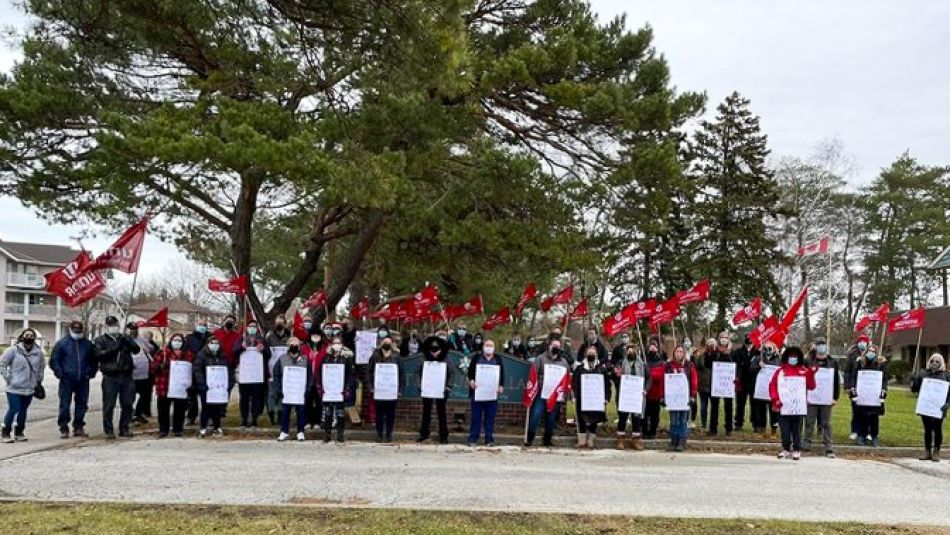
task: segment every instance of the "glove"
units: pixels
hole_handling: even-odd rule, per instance
[[[779,412],[781,408],[783,405],[781,401],[777,400],[773,402],[773,411],[778,412]]]
[[[950,408],[950,404],[945,404],[941,406],[941,411],[945,412]]]
[[[882,390],[881,397],[882,401],[884,399],[886,399],[887,395],[887,390]]]
[[[349,389],[345,389],[343,393],[343,397],[345,398],[349,398],[351,395],[351,390]]]
[[[852,399],[857,397],[856,389],[852,388],[849,390],[849,394]]]

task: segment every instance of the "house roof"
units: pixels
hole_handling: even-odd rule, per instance
[[[156,299],[137,302],[130,306],[129,311],[140,315],[149,316],[157,312],[161,309],[167,307],[170,314],[186,314],[215,315],[219,313],[181,298],[175,297],[167,299]]]
[[[11,242],[0,240],[0,252],[12,260],[20,263],[37,264],[53,266],[63,266],[75,258],[79,251],[68,246],[45,244]]]
[[[925,320],[921,335],[921,345],[927,347],[936,347],[942,345],[950,345],[950,306],[942,307],[927,308],[925,312]],[[918,330],[906,330],[893,333],[888,333],[885,345],[902,346],[916,346],[918,337]],[[888,319],[892,319],[902,312],[891,313]]]

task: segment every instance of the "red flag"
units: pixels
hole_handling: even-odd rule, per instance
[[[428,284],[424,289],[414,295],[415,306],[419,308],[427,309],[439,303],[439,299],[438,288],[432,284]]]
[[[874,321],[871,315],[864,315],[859,321],[854,328],[856,333],[862,331],[874,322]]]
[[[325,306],[327,303],[327,295],[322,287],[315,291],[312,295],[305,300],[302,306],[304,308],[317,308]]]
[[[603,332],[606,337],[611,337],[633,325],[636,320],[634,314],[634,305],[625,306],[621,311],[608,317],[603,324]]]
[[[137,322],[138,327],[152,327],[163,328],[168,327],[168,307],[164,307],[147,320]]]
[[[589,314],[588,299],[586,296],[585,298],[581,300],[569,314],[569,319],[579,319],[585,317]]]
[[[359,320],[363,318],[368,312],[370,307],[368,298],[364,297],[351,308],[349,312],[350,317],[355,320]]]
[[[888,332],[891,333],[899,331],[917,329],[922,329],[925,322],[925,308],[919,308],[917,309],[904,312],[890,320],[887,325]]]
[[[781,329],[787,332],[794,322],[803,303],[807,296],[808,287],[806,285],[801,291],[799,295],[783,317],[780,323]]]
[[[499,325],[506,324],[511,322],[510,307],[505,307],[493,315],[484,322],[482,326],[482,330],[487,332],[492,330]]]
[[[680,311],[678,300],[675,297],[655,307],[653,313],[650,318],[649,323],[650,329],[653,330],[660,325],[671,322],[679,315]]]
[[[542,303],[542,311],[546,312],[555,305],[568,303],[572,301],[574,288],[573,283],[563,289],[559,292],[545,299]]]
[[[657,307],[657,301],[653,298],[648,300],[639,302],[629,305],[634,308],[632,313],[635,319],[635,320],[648,319],[653,315]]]
[[[388,321],[394,317],[393,313],[393,309],[395,304],[394,302],[389,302],[384,304],[377,310],[369,313],[367,317],[370,319],[383,319],[384,321]]]
[[[710,281],[707,279],[701,281],[688,290],[679,291],[676,295],[676,300],[678,305],[705,301],[709,299],[710,289]]]
[[[806,244],[798,249],[798,256],[803,258],[818,254],[823,254],[828,252],[830,247],[830,237],[823,237],[817,242]]]
[[[137,271],[150,217],[146,216],[129,228],[104,252],[97,257],[94,262],[86,268],[90,270],[114,269],[128,273],[133,273]]]
[[[293,322],[292,327],[292,334],[303,342],[308,341],[309,339],[309,335],[304,327],[302,315],[298,309],[294,314]]]
[[[87,269],[92,262],[88,252],[82,251],[74,259],[61,268],[44,275],[45,279],[45,290],[62,298],[69,307],[76,307],[88,301],[96,296],[106,288],[106,280],[98,271]]]
[[[535,282],[530,282],[521,295],[515,309],[515,315],[520,316],[524,308],[537,294],[537,288]]]
[[[571,391],[571,372],[566,372],[557,386],[550,395],[547,401],[547,408],[548,412],[553,411],[561,395],[566,395],[567,392]]]
[[[454,319],[460,317],[481,314],[484,312],[483,303],[481,295],[477,295],[466,302],[460,305],[446,307],[444,314],[449,319]]]
[[[527,408],[531,406],[538,393],[540,388],[536,366],[532,363],[530,367],[529,377],[523,392],[523,405]]]
[[[885,303],[878,307],[873,313],[864,316],[860,319],[855,328],[855,332],[859,332],[863,330],[872,323],[877,322],[885,322],[890,312],[889,304]]]
[[[760,347],[766,342],[773,339],[782,332],[781,326],[775,315],[770,315],[760,324],[750,332],[750,339],[755,347]],[[782,346],[777,341],[775,345]],[[783,335],[782,339],[785,340]]]
[[[231,293],[239,295],[246,295],[248,284],[247,275],[241,275],[241,276],[228,280],[221,280],[209,279],[208,284],[209,290],[213,292],[226,293]]]
[[[761,297],[756,297],[753,301],[735,313],[732,319],[733,325],[737,325],[754,320],[761,315]]]

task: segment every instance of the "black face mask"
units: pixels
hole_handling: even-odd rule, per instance
[[[291,354],[298,354],[299,352],[299,346],[297,345],[290,345],[288,348],[288,352]]]
[[[392,345],[387,343],[388,344],[383,344],[381,347],[383,350],[388,351],[392,349]]]
[[[560,354],[561,350],[561,348],[559,347],[552,347],[550,351],[552,355],[556,356]]]
[[[233,329],[235,325],[236,324],[232,321],[229,321],[225,322],[225,328],[228,329]]]
[[[22,344],[27,348],[32,348],[35,343],[35,339],[31,337],[27,338],[23,338],[22,340]]]
[[[592,362],[596,359],[596,355],[587,355],[586,358],[588,362]]]

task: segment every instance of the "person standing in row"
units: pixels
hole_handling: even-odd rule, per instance
[[[699,386],[698,385],[699,398],[700,428],[704,430],[708,429],[709,415],[709,409],[711,393],[712,375],[712,367],[711,362],[716,359],[717,351],[717,341],[713,338],[709,338],[706,342],[704,351],[700,353],[695,362],[697,367]]]
[[[304,431],[305,423],[304,404],[287,399],[283,395],[283,389],[285,378],[288,374],[288,370],[292,368],[303,369],[305,378],[304,387],[304,393],[314,388],[315,380],[309,360],[302,353],[300,340],[292,336],[288,341],[288,350],[275,364],[273,375],[273,381],[276,386],[281,405],[280,414],[280,433],[277,440],[284,443],[289,437],[289,431],[291,412],[296,411],[296,419],[297,441],[305,441]],[[328,436],[330,427],[324,427]]]
[[[855,370],[857,359],[863,356],[867,352],[870,342],[869,337],[862,334],[857,339],[854,345],[849,349],[845,366],[843,382],[845,390],[849,391],[853,390],[855,386],[851,381],[855,377]],[[853,398],[851,400],[851,432],[849,438],[853,441],[858,440],[859,424],[858,407]]]
[[[180,334],[174,334],[166,347],[155,356],[151,363],[151,372],[154,379],[155,394],[157,398],[157,407],[159,430],[159,438],[168,437],[170,428],[175,437],[181,437],[183,433],[184,422],[188,405],[188,399],[173,399],[168,397],[171,363],[175,361],[194,362],[194,356],[185,345],[185,338]]]
[[[606,421],[606,405],[610,402],[611,389],[610,391],[611,382],[608,375],[608,369],[599,359],[597,347],[593,344],[588,344],[584,352],[584,358],[580,365],[575,368],[573,375],[572,387],[575,394],[575,413],[577,417],[577,448],[585,448],[593,449],[595,445],[597,430],[599,424]],[[601,393],[604,397],[603,410],[593,410],[583,411],[584,396],[596,395]],[[588,375],[592,375],[602,380],[603,392],[587,393],[583,389],[584,382],[583,378]],[[602,381],[597,381],[599,385]]]
[[[237,366],[235,351],[240,345],[241,337],[242,336],[236,323],[236,318],[232,315],[227,315],[225,319],[223,327],[214,331],[213,335],[220,343],[221,356],[225,359],[233,378],[234,371]],[[229,400],[234,384],[229,383],[228,394]],[[222,417],[226,414],[227,406],[223,407]]]
[[[345,418],[344,401],[328,401],[323,386],[323,377],[329,365],[343,365],[343,400],[348,399],[355,388],[356,383],[354,353],[344,346],[341,336],[336,336],[331,340],[330,349],[324,358],[319,369],[319,375],[314,378],[318,393],[322,399],[324,442],[330,442],[332,429],[336,428],[336,441],[342,443],[344,439]],[[300,429],[298,429],[298,441],[300,438]]]
[[[473,448],[477,443],[484,423],[485,440],[486,446],[494,447],[494,423],[498,405],[497,395],[503,394],[504,388],[504,367],[499,357],[495,356],[495,342],[490,339],[484,341],[481,351],[471,358],[467,374],[469,389],[469,395],[471,399],[471,421],[468,442]],[[475,400],[475,392],[478,366],[498,366],[499,381],[495,400]]]
[[[610,355],[606,347],[598,336],[597,330],[592,327],[587,329],[584,340],[577,353],[577,363],[585,363],[587,349],[591,347],[595,349],[598,363],[605,365],[610,361]]]
[[[221,422],[226,404],[214,403],[208,403],[207,396],[208,391],[207,374],[207,368],[213,366],[222,366],[228,368],[228,392],[231,388],[233,383],[233,369],[229,365],[229,361],[225,355],[219,337],[215,337],[208,341],[207,347],[198,353],[195,359],[193,369],[193,384],[200,397],[201,408],[198,437],[203,438],[207,436],[208,422],[212,424],[212,428],[214,436],[224,436],[221,427]]]
[[[775,433],[779,425],[779,414],[772,409],[772,405],[769,400],[753,399],[750,419],[755,433],[761,433],[764,438]],[[773,366],[777,369],[781,364],[781,356],[775,343],[767,340],[763,345],[760,353],[753,356],[750,365],[750,373],[756,380],[763,366]],[[753,392],[756,387],[752,386]]]
[[[801,349],[793,346],[785,349],[782,355],[782,364],[773,376],[769,388],[771,401],[775,410],[779,412],[788,400],[783,400],[781,396],[780,384],[785,378],[796,377],[804,378],[806,391],[814,390],[816,386],[814,372],[804,365],[804,356]],[[782,450],[777,457],[785,460],[790,455],[793,460],[799,460],[801,456],[802,444],[801,436],[804,416],[798,415],[780,415]]]
[[[651,390],[652,380],[645,361],[640,354],[638,345],[629,343],[629,336],[622,346],[626,353],[621,354],[621,359],[614,363],[614,384],[616,392],[616,401],[619,408],[620,400],[620,385],[624,376],[636,376],[644,379],[644,385],[643,389],[644,395]],[[635,450],[642,450],[643,446],[641,441],[642,425],[643,420],[641,414],[622,412],[618,410],[618,421],[616,433],[616,449],[624,449],[627,436],[627,424],[629,419],[630,427],[629,446]]]
[[[396,388],[396,398],[401,391],[401,386],[400,382],[402,366],[401,355],[396,351],[392,339],[388,337],[383,339],[379,347],[375,349],[369,360],[367,367],[368,382],[375,407],[377,442],[386,443],[391,443],[394,429],[397,399],[381,399],[377,399],[377,393],[375,389],[376,375],[380,366],[391,365],[395,367],[397,381]]]
[[[733,353],[733,359],[737,366],[738,379],[736,393],[734,421],[734,429],[740,432],[743,428],[747,403],[750,403],[750,423],[751,421],[751,401],[753,397],[756,377],[751,374],[751,361],[758,352],[753,346],[751,338],[747,333],[743,340],[743,345],[736,349]]]
[[[133,323],[128,323],[124,336],[120,331],[118,319],[112,315],[105,319],[106,333],[96,338],[95,343],[97,365],[103,376],[102,384],[103,408],[103,429],[106,439],[115,439],[114,428],[114,411],[117,399],[120,405],[119,436],[127,438],[131,437],[130,425],[133,411],[134,383],[132,378],[133,366],[132,355],[141,350],[135,340],[138,334],[138,326]]]
[[[688,386],[689,399],[694,399],[697,393],[698,385],[698,376],[695,364],[686,359],[686,349],[682,346],[677,346],[673,352],[673,357],[661,368],[656,368],[653,374],[653,380],[661,385],[661,392],[665,395],[666,383],[666,375],[671,374],[685,374]],[[685,451],[689,431],[688,426],[689,410],[669,410],[670,426],[670,450],[677,452]]]
[[[301,344],[300,350],[308,360],[314,377],[318,376],[319,368],[329,348],[329,342],[324,338],[322,330],[317,327],[312,327],[310,331],[306,342]],[[312,430],[321,425],[322,407],[316,388],[307,390],[305,397],[305,414],[307,426]],[[277,393],[275,386],[272,381],[271,386],[271,398],[276,399]]]
[[[885,411],[884,401],[887,395],[887,388],[888,376],[885,356],[877,354],[877,348],[871,343],[863,355],[859,356],[855,361],[850,384],[854,386],[850,390],[850,396],[855,403],[858,427],[858,444],[879,447],[879,420]],[[881,371],[880,402],[877,406],[863,406],[857,404],[857,382],[860,371]]]
[[[520,334],[515,334],[505,348],[508,354],[520,359],[525,360],[529,359],[529,349],[522,341]]]
[[[74,437],[86,437],[85,426],[85,416],[88,409],[90,382],[97,372],[95,353],[95,345],[85,337],[83,323],[77,320],[69,323],[68,333],[54,345],[48,364],[59,381],[58,395],[59,401],[59,409],[58,422],[61,438],[65,439],[69,438],[70,411],[74,406],[74,415],[72,419]]]
[[[185,348],[194,358],[205,348],[209,340],[212,336],[208,328],[208,321],[205,319],[198,319],[193,331],[185,337]],[[200,404],[200,397],[196,389],[192,388],[188,390],[188,408],[186,417],[189,426],[195,426],[197,422],[201,407]]]
[[[537,428],[541,420],[544,419],[543,446],[548,447],[553,446],[553,434],[561,408],[565,400],[565,393],[558,394],[557,400],[552,409],[548,410],[548,399],[543,395],[545,382],[545,367],[555,366],[563,368],[565,376],[571,373],[571,367],[568,357],[563,354],[561,337],[552,333],[548,338],[545,351],[534,359],[530,365],[534,366],[539,388],[538,393],[532,403],[529,418],[525,447],[533,446]]]
[[[647,439],[655,439],[659,425],[661,405],[663,397],[662,390],[662,385],[658,384],[654,381],[647,393],[646,398],[646,404],[643,425],[643,436]],[[659,338],[655,337],[651,337],[648,345],[646,357],[646,363],[648,371],[652,373],[652,370],[664,366],[666,362],[666,354],[662,352]]]
[[[279,315],[275,317],[274,328],[265,334],[265,342],[271,353],[265,361],[267,368],[265,371],[269,379],[273,372],[273,365],[277,362],[273,356],[274,352],[274,348],[286,348],[290,337],[292,336],[291,329],[287,328],[285,315]],[[273,426],[279,419],[277,415],[279,408],[276,399],[276,394],[274,390],[272,381],[267,380],[265,383],[265,389],[267,394],[266,407],[269,422]],[[302,344],[301,348],[303,351],[306,344]]]
[[[2,440],[7,443],[26,441],[25,430],[28,409],[34,396],[41,387],[45,368],[45,356],[36,341],[36,332],[30,328],[26,328],[18,335],[16,344],[6,350],[0,358],[0,372],[6,383],[7,411],[4,418],[2,430]]]
[[[832,399],[829,405],[808,403],[805,430],[804,449],[810,452],[816,427],[820,429],[826,457],[835,458],[832,435],[832,411],[840,396],[840,389],[839,372],[837,362],[834,358],[829,358],[827,343],[823,336],[816,339],[815,346],[806,360],[806,365],[816,376],[823,369],[829,369],[832,376]]]
[[[269,372],[267,364],[270,357],[270,351],[265,339],[261,334],[258,323],[252,320],[247,323],[245,330],[245,335],[240,338],[234,350],[234,356],[235,368],[239,368],[240,359],[250,348],[256,350],[255,358],[260,358],[264,379],[262,383],[251,383],[237,375],[237,380],[239,388],[239,407],[241,419],[241,432],[246,432],[247,428],[256,429],[259,417],[263,414],[267,401]]]
[[[711,396],[710,401],[709,429],[707,433],[708,436],[715,436],[718,434],[719,412],[720,401],[721,399],[724,407],[724,418],[725,436],[730,436],[733,430],[733,399],[728,397],[722,398]],[[718,346],[709,359],[704,359],[706,368],[712,373],[714,369],[714,362],[734,363],[733,357],[731,352],[729,334],[724,331],[719,336]]]
[[[937,462],[941,460],[940,452],[942,444],[942,427],[950,402],[950,390],[948,390],[947,398],[941,408],[941,414],[939,418],[925,415],[921,415],[924,431],[925,454],[919,460]],[[950,375],[947,371],[944,357],[939,353],[935,353],[930,356],[926,368],[920,371],[912,382],[911,391],[916,394],[920,393],[924,379],[930,379],[938,381],[950,382]]]
[[[436,399],[424,397],[422,401],[423,409],[417,442],[423,442],[429,439],[431,431],[431,424],[432,404],[436,405],[439,439],[439,444],[447,444],[449,435],[446,410],[446,399],[454,383],[454,367],[448,357],[448,353],[450,346],[446,341],[438,337],[429,337],[423,344],[424,362],[442,362],[446,363],[445,385],[442,398]],[[420,385],[423,371],[425,367],[424,364],[420,369]],[[464,326],[461,331],[464,336]]]
[[[151,364],[155,356],[160,350],[153,338],[153,334],[149,331],[140,331],[135,341],[139,346],[141,351],[133,356],[133,378],[136,400],[134,406],[133,420],[139,424],[147,424],[152,415],[151,410],[154,382],[151,372]],[[140,368],[144,377],[140,377],[135,370]]]

